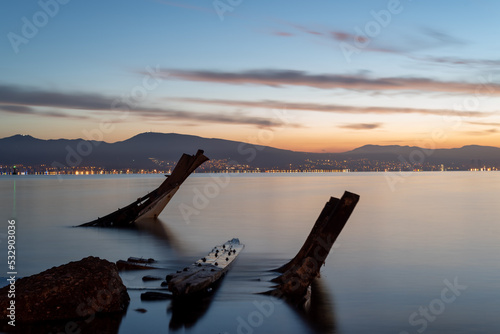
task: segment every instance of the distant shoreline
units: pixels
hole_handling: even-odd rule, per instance
[[[208,171],[196,172],[192,173],[201,175],[208,174],[260,174],[264,175],[275,174],[331,174],[354,173],[425,173],[464,172],[497,172],[500,170],[488,168],[490,169],[451,170],[442,171],[438,170],[377,170],[359,171],[355,170],[341,171],[328,170],[322,171],[251,171],[241,171],[243,172],[235,171],[231,172],[221,171]],[[61,174],[31,173],[7,174],[0,174],[0,177],[5,176],[17,176],[21,177],[26,176],[62,176],[60,177],[69,176],[79,176],[86,177],[84,176],[117,175],[170,175],[166,172],[134,172],[114,173],[111,172],[107,173],[83,173]]]

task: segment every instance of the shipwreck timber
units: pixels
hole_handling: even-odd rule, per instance
[[[156,189],[144,196],[139,198],[134,202],[129,205],[103,217],[101,217],[93,221],[79,225],[85,227],[91,226],[104,227],[118,226],[125,227],[130,225],[138,220],[151,218],[156,219],[177,191],[181,185],[189,176],[198,167],[209,159],[203,155],[203,150],[198,150],[195,155],[191,155],[183,154],[172,172],[162,184]]]
[[[167,276],[168,288],[174,296],[185,296],[198,294],[204,292],[220,280],[226,273],[232,264],[244,247],[237,238],[233,238],[225,243],[214,247],[206,256],[198,260],[190,266],[176,272]]]
[[[283,274],[272,280],[279,285],[273,290],[266,293],[277,297],[286,299],[288,302],[296,306],[304,306],[308,299],[311,284],[320,274],[320,268],[324,263],[335,241],[341,232],[359,200],[359,195],[345,191],[341,199],[331,197],[324,207],[305,242],[302,247],[294,258],[286,264],[281,267],[276,269],[276,271]]]

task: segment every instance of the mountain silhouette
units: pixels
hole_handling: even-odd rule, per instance
[[[235,141],[171,133],[142,133],[123,141],[112,143],[74,139],[41,140],[28,135],[17,135],[0,139],[0,164],[5,165],[23,164],[27,165],[70,166],[96,166],[106,168],[154,169],[158,167],[152,160],[177,161],[183,153],[192,154],[201,148],[211,160],[226,159],[235,163],[256,168],[270,168],[287,169],[290,165],[295,166],[303,165],[308,160],[361,160],[418,164],[425,163],[477,167],[484,165],[500,166],[500,148],[488,146],[471,145],[452,149],[428,149],[416,147],[392,145],[386,146],[366,145],[344,153],[317,153],[299,152]]]

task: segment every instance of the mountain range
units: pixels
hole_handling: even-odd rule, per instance
[[[0,139],[0,164],[9,166],[17,164],[30,165],[45,165],[57,167],[92,166],[120,169],[126,168],[137,169],[153,169],[159,167],[155,161],[177,161],[183,153],[193,154],[199,149],[204,149],[205,155],[213,160],[226,159],[236,164],[245,165],[255,168],[272,169],[270,168],[286,169],[292,166],[303,166],[308,161],[330,160],[341,161],[388,162],[401,164],[406,162],[410,165],[432,164],[437,165],[474,167],[487,166],[500,166],[500,148],[496,147],[471,145],[452,149],[428,149],[416,147],[392,145],[388,146],[366,145],[350,151],[341,153],[313,153],[292,151],[228,140],[170,133],[155,133],[150,132],[140,134],[123,141],[112,143],[80,139],[72,140],[65,139],[51,140],[38,139],[28,135],[17,135]]]

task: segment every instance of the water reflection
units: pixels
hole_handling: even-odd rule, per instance
[[[275,298],[281,298],[286,301],[290,308],[294,310],[306,324],[315,333],[337,333],[335,309],[333,299],[327,288],[321,278],[317,278],[312,283],[307,294],[304,299],[305,303],[297,305],[297,303],[291,301],[286,298],[278,288],[260,294],[272,296]]]
[[[313,281],[311,288],[311,294],[309,302],[303,309],[299,309],[298,312],[315,333],[337,333],[335,310],[333,299],[324,283],[320,278]]]
[[[157,219],[147,218],[135,223],[133,228],[138,230],[147,232],[161,241],[166,241],[168,245],[176,251],[182,253],[182,244],[176,236],[162,219],[158,218]]]
[[[184,328],[190,328],[194,326],[198,320],[202,318],[208,310],[220,286],[222,280],[220,280],[212,286],[210,291],[206,293],[192,297],[174,298],[171,303],[167,308],[167,313],[171,313],[171,319],[169,324],[169,328],[175,331]]]
[[[213,301],[214,297],[218,290],[221,284],[223,278],[211,286],[208,292],[191,297],[173,298],[167,309],[167,313],[172,315],[169,325],[170,330],[176,331],[185,328],[191,328],[205,315]],[[134,228],[148,233],[162,241],[166,241],[170,247],[179,253],[182,253],[182,244],[168,226],[160,219],[144,219],[134,224]]]
[[[115,334],[119,333],[120,326],[126,312],[122,313],[97,314],[88,318],[80,319],[53,321],[49,321],[30,323],[17,322],[15,327],[5,324],[0,325],[0,330],[4,333],[21,333],[25,334],[52,333],[92,333]]]

